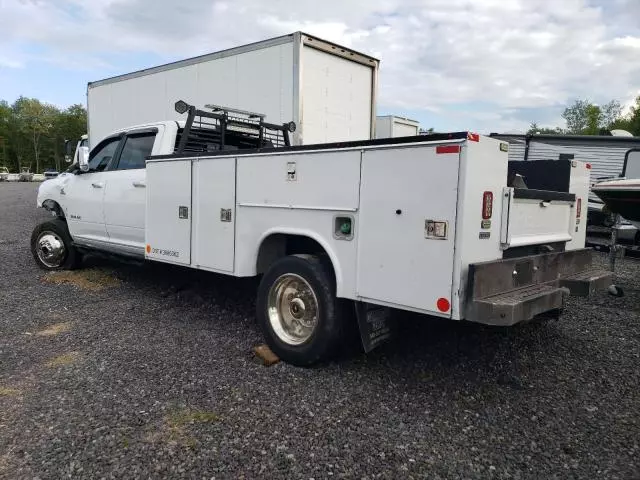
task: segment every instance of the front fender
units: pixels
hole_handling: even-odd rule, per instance
[[[61,198],[62,194],[61,193],[68,180],[67,176],[58,177],[42,182],[38,188],[38,191],[36,203],[38,208],[47,208],[47,204],[54,202],[59,205],[62,206]]]

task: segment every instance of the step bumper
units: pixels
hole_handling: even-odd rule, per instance
[[[465,320],[492,325],[508,326],[528,321],[539,315],[562,310],[569,295],[580,296],[589,296],[597,291],[606,289],[612,282],[612,272],[592,267],[592,251],[588,249],[485,262],[470,265],[469,274],[468,294],[465,311]]]

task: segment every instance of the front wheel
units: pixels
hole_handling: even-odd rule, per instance
[[[39,224],[33,231],[31,238],[31,250],[34,258],[39,267],[45,270],[68,270],[77,268],[80,260],[80,255],[74,246],[66,223],[57,217],[56,219]]]
[[[263,277],[258,289],[257,302],[257,317],[267,343],[273,352],[284,361],[299,366],[309,366],[317,362],[328,358],[334,353],[339,343],[342,328],[337,299],[335,295],[335,277],[328,264],[315,255],[292,255],[281,259],[274,263]]]

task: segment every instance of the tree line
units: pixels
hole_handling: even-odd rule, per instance
[[[628,112],[624,115],[621,103],[617,100],[613,100],[603,105],[598,105],[586,100],[577,100],[571,105],[564,109],[562,116],[566,124],[565,128],[556,127],[556,128],[541,127],[535,122],[531,123],[528,133],[567,135],[607,135],[611,130],[618,129],[626,130],[636,136],[640,136],[640,96],[638,96]]]
[[[40,173],[47,169],[52,168],[58,171],[65,169],[64,154],[64,141],[68,139],[74,141],[87,131],[87,116],[85,107],[79,104],[62,109],[34,98],[21,97],[11,104],[4,100],[0,100],[0,166],[5,166],[12,172],[20,172],[23,167],[29,168],[31,172]]]
[[[34,98],[21,97],[11,104],[0,99],[0,166],[4,166],[13,172],[19,172],[25,166],[35,173],[41,173],[49,167],[59,171],[65,168],[64,157],[64,140],[76,140],[87,130],[87,112],[83,105],[78,104],[62,109]],[[572,134],[579,135],[606,135],[611,129],[624,129],[636,136],[640,136],[640,96],[638,96],[627,114],[622,113],[623,109],[619,101],[613,100],[603,105],[598,105],[586,100],[577,100],[565,109],[562,116],[566,124],[565,128],[555,128],[541,127],[533,121],[527,133],[555,134],[560,135]],[[434,133],[432,128],[420,133]]]

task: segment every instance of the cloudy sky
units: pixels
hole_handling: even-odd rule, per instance
[[[615,99],[628,104],[640,91],[640,0],[243,0],[190,0],[181,2],[165,0],[0,0],[0,99],[12,101],[20,95],[35,97],[62,106],[85,102],[86,82],[300,30],[350,47],[381,59],[378,112],[399,114],[418,119],[423,126],[444,130],[474,130],[484,132],[525,130],[531,121],[550,126],[562,125],[560,114],[564,106],[577,98],[588,98],[597,103]]]

